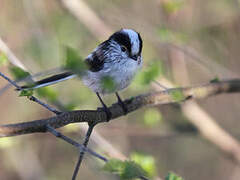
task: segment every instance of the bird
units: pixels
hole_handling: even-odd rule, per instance
[[[119,104],[122,108],[125,115],[128,111],[124,103],[120,97],[118,92],[128,87],[132,81],[137,72],[141,69],[143,63],[142,52],[143,42],[140,34],[132,29],[121,29],[114,33],[106,40],[96,47],[86,58],[84,62],[87,66],[86,70],[84,70],[84,73],[81,73],[81,77],[83,84],[90,88],[94,92],[95,92],[102,105],[102,107],[105,112],[107,116],[107,121],[110,120],[112,115],[108,108],[102,99],[101,95],[115,93]],[[77,76],[76,72],[70,71],[65,72],[57,74],[41,80],[39,81],[35,81],[34,84],[21,86],[20,90],[34,89],[50,85],[66,80],[73,78]],[[111,89],[104,86],[103,81],[106,77],[110,78],[113,81],[114,85]]]

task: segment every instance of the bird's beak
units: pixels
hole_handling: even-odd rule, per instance
[[[137,61],[139,56],[135,55],[131,57],[133,60]]]

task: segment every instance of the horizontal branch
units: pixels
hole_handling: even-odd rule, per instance
[[[161,105],[165,104],[178,103],[182,100],[196,99],[200,99],[219,94],[225,93],[229,93],[240,92],[240,79],[234,79],[230,80],[222,81],[191,87],[181,88],[174,88],[163,91],[156,92],[152,93],[144,94],[134,97],[127,99],[124,102],[128,110],[128,113],[136,110],[144,106],[152,106]],[[107,122],[107,117],[104,111],[100,108],[96,110],[81,110],[66,112],[64,112],[59,115],[44,119],[27,122],[12,124],[0,125],[0,137],[13,136],[17,135],[34,133],[47,131],[47,124],[54,128],[59,128],[72,123],[86,122],[90,123],[94,122],[95,123]],[[112,105],[109,109],[112,114],[112,120],[124,115],[122,108],[117,103]]]

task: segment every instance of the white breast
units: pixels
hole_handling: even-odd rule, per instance
[[[122,90],[128,86],[130,84],[136,73],[141,67],[142,65],[142,61],[138,62],[131,59],[127,60],[129,61],[122,61],[118,63],[108,63],[104,64],[104,68],[101,70],[97,72],[93,72],[89,71],[83,76],[83,83],[95,92],[100,92],[98,93],[104,94],[113,93]],[[113,80],[115,87],[114,85],[115,88],[111,90],[104,88],[103,82],[103,78],[107,76],[109,76]]]

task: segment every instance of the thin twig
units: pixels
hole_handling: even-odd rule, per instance
[[[62,112],[59,111],[45,103],[41,101],[37,98],[34,96],[29,96],[28,99],[39,104],[50,111],[56,114],[57,115],[61,114]],[[6,76],[2,73],[0,71],[0,76],[2,77],[18,89],[21,90],[23,89],[21,87],[17,85],[17,83]]]
[[[58,138],[59,138],[76,147],[80,149],[80,152],[87,152],[92,155],[105,162],[109,161],[108,160],[108,159],[99,154],[94,151],[75,141],[59,132],[49,125],[46,126],[48,132],[49,132]]]
[[[75,180],[77,176],[78,172],[82,162],[85,152],[84,150],[81,150],[79,156],[77,163],[75,167],[74,172],[72,178],[72,180]],[[85,136],[84,142],[83,144],[86,149],[92,132],[94,127],[95,127],[96,123],[91,123],[93,124],[89,124],[89,126],[87,132]]]
[[[29,97],[28,98],[28,99],[39,104],[47,109],[52,112],[56,114],[57,115],[61,114],[62,112],[59,111],[45,103],[41,101],[37,98],[35,96],[31,96]]]
[[[159,82],[156,80],[154,80],[154,83],[158,86],[165,90],[169,89],[167,87],[163,85]]]
[[[0,71],[0,76],[1,76],[10,83],[18,89],[21,89],[21,87],[17,85],[15,81],[13,81],[2,73]]]

